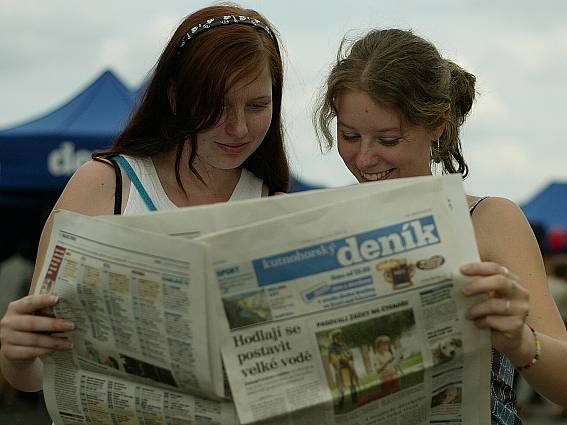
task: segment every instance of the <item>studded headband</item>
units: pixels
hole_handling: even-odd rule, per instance
[[[267,25],[257,19],[239,15],[225,15],[223,16],[209,19],[191,28],[182,38],[178,48],[178,54],[188,42],[199,34],[213,28],[220,26],[232,24],[241,24],[254,26],[264,31],[275,41],[274,35]]]

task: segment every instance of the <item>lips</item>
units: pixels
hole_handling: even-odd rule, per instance
[[[377,181],[387,179],[390,174],[396,169],[393,168],[391,169],[374,173],[367,173],[360,170],[359,171],[361,175],[365,180],[370,181]]]
[[[225,144],[217,142],[216,143],[216,144],[219,148],[225,152],[229,153],[236,154],[243,152],[246,148],[247,147],[247,143],[235,144]]]

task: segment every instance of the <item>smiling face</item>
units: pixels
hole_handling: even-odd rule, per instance
[[[267,63],[255,78],[236,82],[225,97],[225,111],[216,125],[197,134],[197,160],[203,166],[226,170],[238,168],[258,147],[262,142],[269,128],[272,117],[272,79]]]
[[[348,168],[358,181],[362,182],[427,175],[431,174],[430,163],[430,148],[432,141],[437,139],[435,131],[417,126],[407,126],[403,130],[400,114],[376,102],[365,92],[358,90],[346,90],[338,96],[336,101],[337,121],[337,141],[339,153]]]

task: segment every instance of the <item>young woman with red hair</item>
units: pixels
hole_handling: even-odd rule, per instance
[[[276,34],[270,23],[258,12],[231,5],[205,7],[186,17],[177,29],[161,55],[138,107],[127,126],[109,149],[96,155],[76,171],[54,207],[93,216],[107,214],[129,214],[264,196],[287,190],[289,174],[284,148],[281,109],[283,67]],[[0,326],[1,347],[0,360],[3,374],[14,387],[24,391],[39,391],[42,386],[42,364],[39,358],[54,350],[71,349],[70,341],[50,334],[73,330],[73,322],[36,315],[39,310],[53,306],[58,301],[50,295],[33,295],[38,273],[41,268],[52,225],[51,215],[46,222],[39,246],[35,275],[28,296],[10,304]]]

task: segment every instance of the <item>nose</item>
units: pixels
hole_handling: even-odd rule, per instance
[[[226,112],[225,129],[226,133],[231,136],[238,138],[244,138],[248,133],[248,126],[245,112],[242,108],[234,107],[229,107]]]
[[[373,167],[378,163],[379,159],[379,155],[374,148],[373,143],[368,141],[362,140],[359,145],[359,149],[355,157],[355,163],[356,167],[360,170],[366,170]]]

